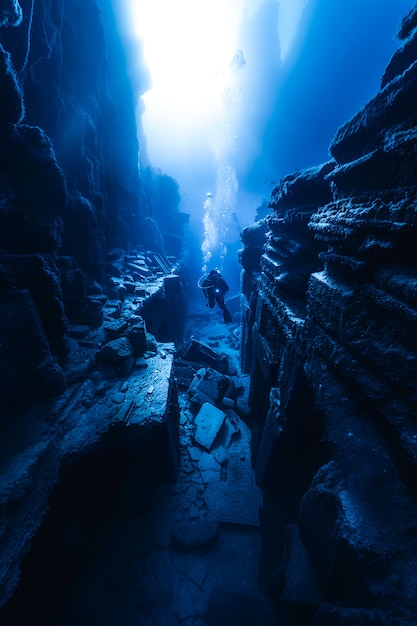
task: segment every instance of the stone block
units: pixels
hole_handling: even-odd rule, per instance
[[[138,322],[129,328],[127,335],[133,347],[134,353],[137,355],[143,354],[146,349],[147,343],[146,324],[144,320],[138,320]]]
[[[118,318],[120,319],[110,321],[104,324],[103,328],[108,338],[112,340],[118,338],[128,327],[128,322],[123,318]]]
[[[224,412],[209,403],[204,403],[196,417],[195,422],[196,430],[194,436],[195,441],[205,449],[210,450],[226,417]]]
[[[209,368],[212,368],[224,374],[228,374],[228,360],[227,355],[219,354],[207,345],[191,337],[189,340],[177,354],[178,358],[191,362],[198,363]]]
[[[100,350],[99,355],[100,359],[105,362],[113,364],[117,364],[127,358],[132,356],[133,350],[129,340],[125,337],[121,337],[121,338],[113,340],[109,342]]]

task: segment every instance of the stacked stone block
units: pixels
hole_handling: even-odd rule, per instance
[[[295,622],[325,625],[355,624],[397,625],[416,622],[415,569],[417,558],[415,485],[417,480],[416,365],[417,278],[416,237],[417,179],[417,6],[406,17],[399,31],[401,46],[388,65],[376,96],[337,132],[329,151],[334,160],[322,168],[322,187],[331,195],[321,203],[312,191],[318,188],[311,170],[285,177],[274,190],[270,205],[274,212],[267,220],[269,231],[260,264],[261,273],[252,292],[251,363],[252,383],[251,392],[252,414],[260,419],[259,447],[256,460],[257,478],[280,511],[279,524],[297,524],[303,544],[309,556],[309,565],[298,576],[313,583],[318,595],[309,598],[283,591],[290,582],[293,547],[282,545],[282,559],[266,584]],[[306,211],[299,197],[314,198]],[[278,582],[282,570],[285,583]]]

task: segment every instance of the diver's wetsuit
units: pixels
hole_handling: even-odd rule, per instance
[[[212,270],[208,276],[203,280],[202,286],[203,292],[207,300],[208,305],[210,308],[214,308],[216,301],[223,314],[224,323],[231,323],[232,319],[230,313],[227,308],[225,303],[224,298],[229,289],[228,285],[218,270]]]

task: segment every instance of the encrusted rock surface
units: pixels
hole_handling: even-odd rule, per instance
[[[388,65],[379,93],[337,132],[329,150],[334,160],[321,169],[320,196],[311,169],[283,178],[272,193],[270,205],[275,213],[265,218],[270,228],[258,268],[245,265],[246,254],[241,255],[244,269],[254,277],[253,286],[243,301],[242,361],[251,373],[251,411],[258,416],[259,440],[256,465],[258,483],[267,488],[269,506],[280,508],[277,525],[297,521],[297,531],[310,560],[312,577],[318,595],[310,597],[308,610],[288,586],[291,566],[285,541],[270,540],[278,553],[265,572],[265,585],[296,622],[308,614],[312,624],[366,624],[395,625],[415,623],[417,538],[415,486],[417,474],[416,380],[417,350],[415,335],[417,316],[415,293],[417,276],[416,237],[417,176],[416,54],[415,7],[407,16],[400,31],[402,46]],[[297,192],[312,200],[300,239],[300,205]],[[299,262],[307,243],[309,247],[308,265]]]
[[[179,198],[177,181],[148,166],[145,145],[141,146],[143,176],[138,171],[138,135],[142,138],[140,119],[136,122],[135,99],[128,77],[127,64],[110,6],[105,3],[99,8],[95,0],[77,3],[66,0],[52,1],[20,6],[18,2],[4,2],[1,9],[0,84],[1,97],[0,142],[0,290],[27,289],[34,302],[32,328],[38,328],[40,320],[47,345],[44,350],[36,339],[28,341],[29,363],[42,363],[50,355],[58,360],[55,367],[43,368],[43,380],[51,379],[51,393],[62,391],[74,375],[53,384],[53,370],[64,369],[71,347],[67,339],[67,324],[85,324],[96,328],[103,322],[103,302],[111,297],[121,301],[126,293],[142,298],[144,317],[153,317],[155,302],[163,291],[162,277],[172,273],[185,251],[171,238],[180,236],[187,217],[178,210]],[[16,405],[39,396],[28,379],[37,377],[36,370],[16,359],[11,345],[19,339],[16,335],[7,342],[8,351],[3,358],[11,363],[15,381],[4,378],[6,402],[8,385],[17,390]],[[167,310],[183,306],[180,282],[177,291],[162,302],[161,314],[151,332],[157,336],[166,320]],[[137,51],[137,97],[145,91],[149,79]],[[181,340],[180,320],[169,338],[166,330],[162,341]],[[156,278],[161,278],[160,284],[150,290],[143,284]],[[123,274],[123,279],[111,287],[107,278]],[[10,299],[5,315],[14,316]],[[119,64],[117,68],[108,62],[111,56]],[[161,233],[162,214],[166,225]]]

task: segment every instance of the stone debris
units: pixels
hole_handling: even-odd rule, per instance
[[[133,353],[133,348],[129,341],[126,337],[121,337],[121,338],[110,341],[101,349],[98,355],[101,360],[107,363],[116,364],[122,361],[127,358],[131,357]]]
[[[123,318],[119,318],[119,319],[106,322],[103,326],[103,330],[104,330],[109,339],[115,339],[119,337],[128,327],[128,322]]]
[[[207,402],[215,405],[219,408],[226,409],[234,409],[243,420],[249,416],[250,410],[248,399],[249,395],[250,379],[249,375],[225,375],[218,371],[212,368],[200,368],[195,373],[193,378],[188,387],[188,393],[191,403],[202,406],[201,405]]]
[[[104,326],[96,331],[85,325],[73,326],[72,346],[80,350],[80,341],[91,346],[93,365],[89,376],[72,400],[70,394],[64,403],[67,433],[61,442],[60,455],[73,464],[104,449],[108,443],[141,457],[143,452],[158,470],[158,479],[174,485],[156,499],[153,511],[141,516],[154,476],[139,478],[138,495],[128,506],[129,520],[118,519],[110,530],[109,549],[92,568],[91,576],[97,583],[98,597],[105,597],[110,584],[113,597],[124,604],[117,608],[133,617],[137,623],[173,626],[204,626],[209,595],[215,587],[227,585],[232,576],[239,587],[257,588],[256,574],[259,549],[259,503],[257,496],[243,491],[244,485],[233,464],[243,455],[239,439],[243,427],[239,415],[230,408],[235,402],[225,394],[221,399],[222,408],[216,405],[219,379],[231,379],[231,371],[193,364],[189,385],[176,401],[178,392],[173,376],[176,366],[173,344],[158,343],[147,330],[146,323],[135,308],[134,299],[116,300],[115,292],[121,297],[130,280],[120,283],[121,276],[113,282],[111,299],[98,298],[94,305],[105,316]],[[115,607],[110,618],[106,602],[99,606],[91,593],[90,582],[84,581],[70,611],[75,623],[88,596],[89,622],[117,619]],[[216,353],[196,339],[191,348],[209,359]],[[199,370],[201,375],[190,390],[200,393],[199,402],[193,401],[188,389]],[[245,448],[243,465],[251,474],[250,452]],[[227,346],[229,336],[225,335],[218,340],[218,349]],[[243,555],[244,570],[235,564],[235,554]],[[215,364],[230,363],[230,358],[216,355]],[[245,484],[257,494],[257,487],[250,481]],[[235,527],[232,537],[224,525]],[[215,492],[222,501],[214,506]],[[241,513],[246,505],[248,509],[246,517]],[[137,477],[133,475],[129,479],[134,485]]]
[[[202,455],[202,451],[200,448],[192,446],[192,447],[187,448],[188,452],[189,455],[192,461],[198,462],[200,459]]]
[[[223,447],[216,448],[218,449],[213,450],[213,455],[217,462],[221,465],[225,464],[227,460],[227,455]]]
[[[239,417],[232,411],[227,409],[225,412],[226,418],[223,423],[218,435],[217,442],[219,446],[222,446],[227,449],[230,445],[234,437],[238,435],[240,428],[239,424],[241,421]]]
[[[195,423],[196,429],[194,435],[194,440],[205,449],[210,450],[225,419],[225,414],[210,403],[204,403],[201,408],[195,419]]]
[[[192,336],[177,353],[176,357],[179,362],[188,362],[198,364],[199,367],[204,366],[214,369],[223,374],[229,374],[227,355],[218,353],[205,343],[193,337]]]
[[[220,479],[220,466],[213,455],[203,451],[201,458],[198,462],[198,466],[203,481],[207,484],[211,483],[213,480],[216,484]]]

